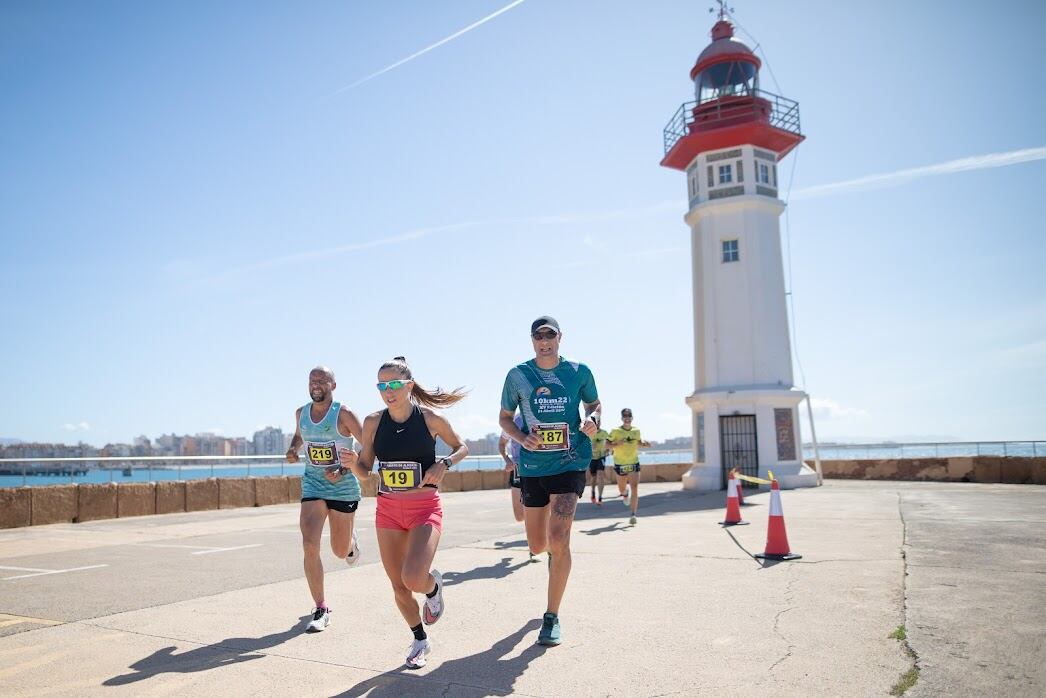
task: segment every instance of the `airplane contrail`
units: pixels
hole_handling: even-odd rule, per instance
[[[871,175],[829,184],[811,186],[799,189],[792,193],[790,199],[803,199],[895,185],[919,178],[967,171],[993,168],[1046,159],[1046,147],[1036,147],[1012,151],[973,156],[920,167],[899,170],[894,172]]]
[[[453,40],[491,20],[505,12],[523,3],[526,0],[515,0],[508,5],[454,33],[412,54],[373,73],[327,95],[325,99],[332,97],[363,84]]]
[[[319,250],[298,253],[259,261],[223,272],[197,282],[213,282],[248,273],[263,271],[278,267],[329,258],[333,256],[414,241],[436,234],[443,234],[484,227],[503,227],[511,225],[552,226],[603,222],[631,218],[640,218],[673,210],[686,211],[685,199],[673,199],[638,207],[564,214],[545,214],[508,218],[482,219],[415,228],[396,234]],[[801,199],[847,193],[863,189],[895,185],[921,177],[1000,167],[1046,159],[1046,146],[999,153],[973,156],[920,167],[808,187],[794,191],[790,199]]]

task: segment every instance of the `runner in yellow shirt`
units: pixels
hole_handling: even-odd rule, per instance
[[[608,449],[609,434],[602,429],[597,418],[597,431],[591,438],[593,452],[589,467],[591,486],[591,502],[598,505],[602,505],[605,482],[605,460]],[[598,501],[596,490],[598,484]]]
[[[631,517],[630,524],[634,526],[637,522],[636,516],[638,508],[638,487],[640,474],[639,453],[639,448],[651,446],[649,442],[642,440],[640,430],[632,425],[633,414],[630,408],[624,408],[621,413],[623,425],[612,430],[608,444],[613,450],[614,466],[618,479],[619,489],[623,490],[626,484],[630,486],[631,493],[630,502]]]

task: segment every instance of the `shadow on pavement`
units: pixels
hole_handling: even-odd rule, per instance
[[[529,559],[512,566],[512,557],[503,557],[500,562],[490,566],[477,567],[465,572],[443,572],[442,575],[445,586],[453,586],[467,581],[483,579],[497,579],[505,577],[515,571],[529,564]]]
[[[725,508],[725,492],[697,493],[681,490],[644,494],[641,483],[639,491],[638,513],[639,519],[666,514],[701,511]],[[574,520],[579,522],[603,519],[627,519],[630,514],[629,506],[618,497],[605,500],[602,505],[594,505],[584,499],[579,501]]]
[[[525,538],[511,541],[496,541],[494,544],[496,549],[523,548],[527,548],[527,542]]]
[[[187,673],[203,671],[262,658],[264,654],[253,654],[261,650],[274,647],[304,632],[304,626],[311,618],[311,614],[300,617],[298,624],[287,630],[257,638],[240,637],[228,638],[217,643],[174,654],[176,647],[172,646],[161,649],[131,665],[132,673],[116,676],[103,682],[105,686],[125,685],[151,678],[164,673]]]
[[[511,695],[515,681],[527,668],[531,661],[544,653],[548,648],[534,644],[527,646],[516,658],[502,658],[516,647],[526,634],[536,631],[542,622],[535,619],[528,622],[517,631],[494,644],[489,650],[471,656],[445,661],[427,674],[417,675],[404,667],[367,679],[339,695],[339,698],[351,698],[365,696],[372,698],[403,698],[439,695],[444,694],[453,686],[455,696]],[[434,645],[434,654],[430,656],[430,662],[437,663],[439,647]]]
[[[629,530],[632,526],[624,524],[620,521],[614,521],[614,522],[606,526],[590,529],[579,529],[579,532],[591,536],[617,531],[624,531]]]

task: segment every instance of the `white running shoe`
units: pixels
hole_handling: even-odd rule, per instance
[[[358,563],[361,557],[361,550],[358,541],[358,537],[354,528],[352,535],[352,549],[345,559],[347,564],[350,568],[355,567]]]
[[[314,609],[312,621],[306,626],[306,632],[322,632],[330,623],[330,609],[318,607]]]
[[[430,598],[426,597],[423,610],[423,622],[427,625],[431,625],[437,622],[442,615],[444,610],[443,593],[443,585],[441,573],[438,570],[434,569],[430,572],[435,579],[436,585],[436,592],[434,596]]]
[[[408,668],[414,669],[423,667],[427,662],[427,656],[431,653],[432,649],[431,645],[427,639],[423,640],[414,640],[408,649],[407,655],[405,661]]]

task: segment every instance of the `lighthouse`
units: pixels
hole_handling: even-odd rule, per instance
[[[816,474],[804,466],[797,408],[806,395],[794,387],[779,222],[786,205],[780,198],[779,164],[802,140],[798,103],[761,89],[759,78],[761,60],[736,37],[723,7],[711,32],[712,42],[701,52],[690,72],[696,99],[682,104],[664,131],[664,156],[660,165],[687,173],[688,210],[684,219],[691,231],[694,350],[694,392],[685,398],[693,413],[693,466],[683,477],[684,489],[717,490],[725,486],[727,472],[735,467],[743,474],[764,477],[771,469],[783,487],[816,486]]]

